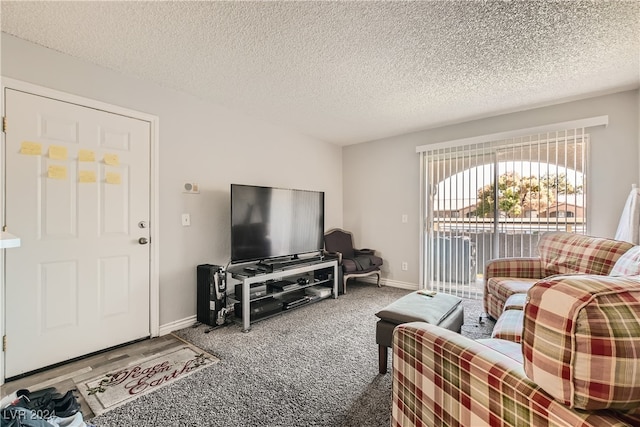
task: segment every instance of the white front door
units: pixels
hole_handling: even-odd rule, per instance
[[[150,250],[149,241],[150,191],[150,122],[7,88],[5,93],[6,137],[6,222],[12,233],[22,237],[22,247],[6,252],[6,333],[5,374],[8,378],[150,335]]]

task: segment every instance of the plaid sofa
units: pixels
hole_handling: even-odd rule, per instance
[[[613,275],[593,275],[559,274],[535,282],[528,291],[524,307],[519,311],[523,316],[521,342],[498,339],[473,340],[434,325],[417,322],[400,325],[393,332],[393,386],[392,427],[426,426],[458,426],[462,427],[489,426],[618,426],[640,426],[640,247],[633,247],[610,271]]]
[[[539,257],[521,258],[502,258],[489,261],[485,267],[484,282],[484,309],[489,316],[497,320],[503,312],[504,305],[508,298],[515,294],[525,293],[539,280],[553,275],[564,274],[586,274],[609,275],[619,258],[634,246],[630,243],[603,238],[587,236],[564,232],[550,232],[542,235],[537,246]]]

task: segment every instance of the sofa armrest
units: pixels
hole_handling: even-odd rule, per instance
[[[519,362],[484,345],[447,329],[421,322],[414,322],[396,326],[393,336],[392,427],[449,425],[454,426],[497,425],[512,426],[576,426],[594,426],[627,425],[609,411],[601,412],[575,411],[555,400],[526,377],[522,366]]]
[[[564,275],[539,280],[529,291],[523,315],[522,338],[525,371],[527,375],[559,401],[576,408],[593,410],[604,409],[626,410],[640,408],[640,376],[636,374],[640,368],[640,276]]]
[[[545,271],[540,258],[534,257],[522,257],[518,258],[500,258],[491,260],[486,263],[484,279],[486,283],[491,277],[507,277],[520,278],[541,279],[545,277]]]

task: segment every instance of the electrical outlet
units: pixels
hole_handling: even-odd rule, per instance
[[[408,269],[408,263],[405,261],[403,261],[401,265],[401,269],[404,271],[407,271]]]
[[[408,214],[402,214],[402,215],[401,219],[402,223],[407,223],[408,221]]]
[[[184,214],[182,214],[182,225],[185,226],[190,226],[190,214],[186,213]]]

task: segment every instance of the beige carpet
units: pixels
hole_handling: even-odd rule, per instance
[[[179,348],[174,348],[134,361],[126,368],[81,381],[76,382],[76,386],[95,415],[98,415],[129,402],[143,395],[156,390],[172,382],[185,377],[205,367],[218,362],[219,359],[194,346],[185,344]]]

